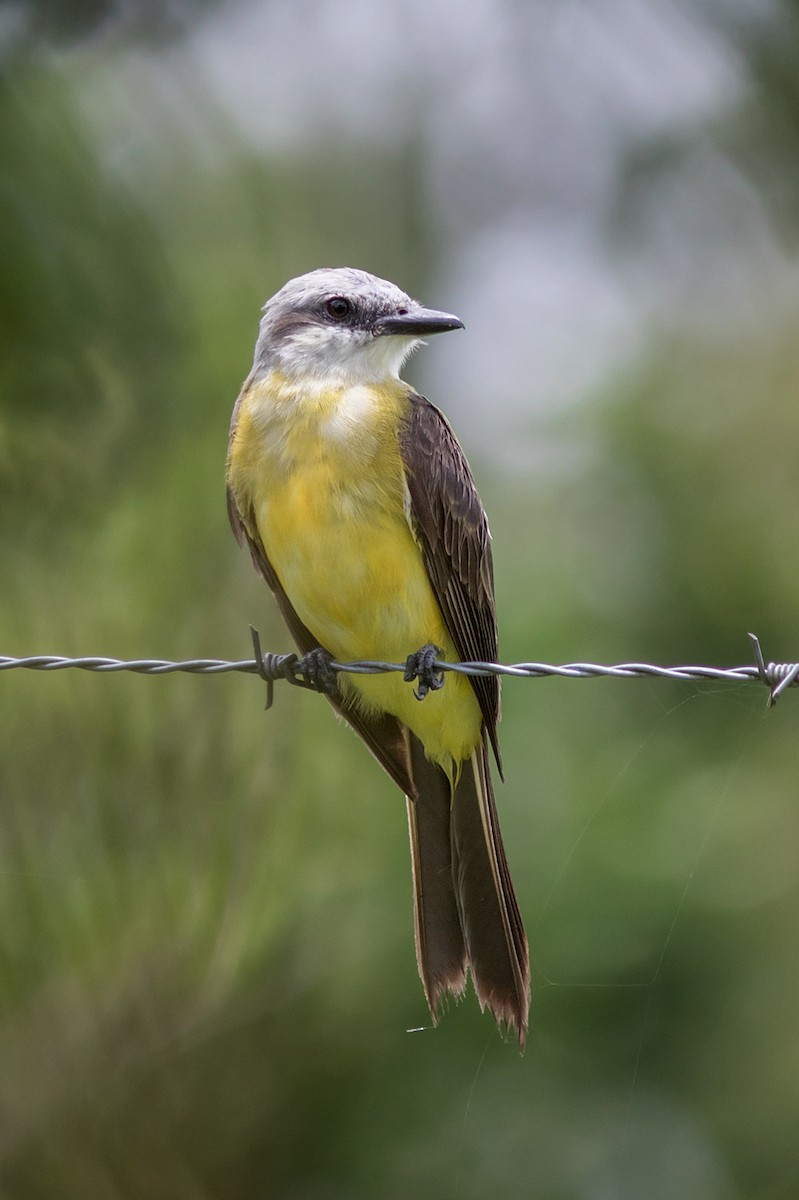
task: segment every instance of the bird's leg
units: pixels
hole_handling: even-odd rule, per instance
[[[414,693],[417,699],[421,701],[426,697],[429,691],[439,690],[444,684],[444,672],[435,668],[433,664],[444,654],[441,647],[429,643],[407,657],[404,675],[405,682],[412,682],[418,678],[419,684]]]
[[[338,689],[337,673],[330,665],[333,660],[333,655],[321,647],[316,647],[301,658],[294,666],[295,675],[301,675],[305,685],[310,687],[328,696],[336,696]]]

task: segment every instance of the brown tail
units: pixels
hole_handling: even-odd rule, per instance
[[[448,780],[442,769],[426,759],[420,743],[411,735],[411,758],[418,799],[407,801],[414,885],[416,943],[418,967],[434,1022],[447,991],[460,998],[464,990],[468,964],[481,1008],[489,1007],[498,1023],[513,1029],[523,1051],[527,1031],[530,990],[528,945],[512,884],[501,837],[485,746],[479,747],[465,764],[453,798]]]

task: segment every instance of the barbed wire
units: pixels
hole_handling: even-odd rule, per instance
[[[603,677],[622,678],[660,678],[681,681],[761,682],[769,689],[769,706],[789,687],[799,685],[799,663],[765,662],[758,638],[750,632],[756,663],[727,668],[697,665],[662,666],[636,662],[603,665],[580,661],[558,665],[538,662],[503,664],[485,661],[451,662],[434,658],[429,665],[429,672],[441,680],[428,686],[440,687],[446,672],[473,676],[507,676],[519,678],[557,677],[579,679]],[[184,673],[214,675],[238,672],[259,675],[267,684],[267,707],[271,706],[273,683],[280,680],[315,690],[324,690],[315,671],[295,653],[262,653],[257,631],[251,629],[255,658],[243,660],[195,659],[178,661],[155,659],[121,660],[97,656],[77,657],[42,655],[23,657],[0,656],[0,671],[19,669],[50,671],[73,669],[103,673],[130,672],[149,675]],[[411,682],[417,675],[407,663],[367,660],[340,663],[334,660],[324,663],[332,672],[369,675],[400,671]]]

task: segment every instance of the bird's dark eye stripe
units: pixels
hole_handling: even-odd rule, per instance
[[[341,321],[351,314],[352,308],[352,304],[346,297],[338,296],[333,296],[327,300],[325,307],[327,314],[335,320]]]

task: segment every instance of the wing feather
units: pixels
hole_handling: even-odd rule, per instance
[[[497,661],[498,647],[490,537],[487,519],[464,454],[446,418],[432,403],[414,393],[399,437],[410,501],[411,528],[422,550],[427,573],[446,624],[461,660]],[[497,733],[499,714],[499,682],[497,676],[470,677],[501,775],[502,770]]]

